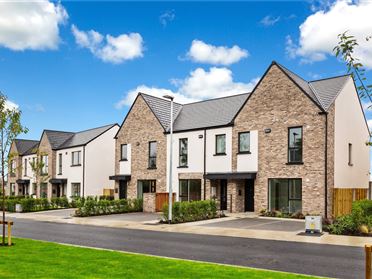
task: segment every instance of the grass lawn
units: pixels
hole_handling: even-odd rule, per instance
[[[284,278],[288,279],[295,278],[316,278],[305,276],[283,273],[211,264],[169,259],[142,255],[136,255],[124,253],[69,246],[52,243],[16,238],[14,241],[15,245],[11,247],[0,247],[0,278],[108,278],[203,278]]]

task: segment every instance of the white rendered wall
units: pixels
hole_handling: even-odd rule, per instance
[[[206,153],[206,172],[208,173],[231,172],[232,170],[232,127],[223,128],[207,130]],[[221,155],[215,156],[215,147],[216,135],[220,134],[226,134],[226,155]]]
[[[127,144],[127,161],[119,161],[119,170],[120,174],[127,175],[131,175],[131,144]],[[121,150],[118,151],[121,152]],[[121,156],[120,154],[119,156]]]
[[[254,131],[250,131],[250,150],[251,154],[237,154],[237,171],[240,172],[257,172],[258,170],[258,131],[256,130]]]
[[[370,173],[370,148],[366,144],[369,140],[369,134],[355,88],[351,77],[343,89],[340,93],[335,102],[335,186],[337,188],[368,188]],[[348,146],[350,142],[352,145],[352,166],[348,166]]]

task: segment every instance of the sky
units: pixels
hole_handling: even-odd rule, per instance
[[[181,103],[247,92],[251,90],[274,59],[307,80],[311,80],[346,74],[346,68],[343,62],[336,59],[332,51],[337,42],[337,34],[348,30],[360,40],[360,47],[355,51],[367,68],[367,77],[372,81],[372,44],[363,38],[372,33],[372,2],[331,1],[219,2],[187,2],[60,1],[0,1],[0,89],[22,112],[22,122],[30,131],[21,138],[38,139],[43,129],[78,131],[113,123],[121,123],[138,91],[158,96],[173,94]],[[372,113],[366,110],[367,118],[372,120]],[[370,104],[363,100],[365,108]]]

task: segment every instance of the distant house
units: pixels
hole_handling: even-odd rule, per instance
[[[220,209],[234,212],[257,211],[264,209],[288,212],[319,213],[328,216],[332,214],[334,189],[368,189],[370,163],[368,142],[370,136],[368,128],[352,77],[347,75],[308,82],[274,61],[269,67],[253,91],[249,93],[182,105],[175,102],[174,108],[173,166],[172,185],[177,200],[184,201],[216,199]],[[144,198],[144,206],[155,211],[156,197],[168,192],[169,154],[170,101],[139,93],[123,122],[116,136],[115,173],[109,177],[115,181],[116,198]]]
[[[48,130],[44,130],[39,141],[15,140],[12,145],[10,154],[16,154],[12,161],[8,177],[10,189],[9,193],[17,195],[34,195],[38,197],[87,196],[103,195],[103,188],[113,188],[112,182],[108,179],[108,175],[112,173],[114,169],[114,153],[115,143],[113,138],[118,129],[117,123],[104,126],[79,132],[68,132]],[[43,174],[46,178],[41,185],[37,185],[30,163],[33,160],[41,160],[44,164]]]

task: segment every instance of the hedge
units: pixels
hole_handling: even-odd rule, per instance
[[[87,198],[76,201],[77,209],[75,212],[75,217],[83,217],[114,214],[133,212],[139,212],[143,211],[143,199],[125,199],[117,200],[99,199],[96,197],[89,197]]]
[[[5,207],[7,211],[11,212],[15,212],[16,206],[16,204],[20,204],[22,207],[22,212],[31,212],[63,208],[69,208],[69,203],[67,198],[65,197],[52,198],[51,201],[47,201],[49,200],[45,198],[41,198],[21,197],[8,197],[5,201]]]
[[[372,200],[362,200],[353,202],[351,215],[349,214],[336,218],[333,223],[328,226],[329,232],[333,234],[344,235],[367,235],[372,236]]]
[[[211,219],[218,217],[217,210],[217,203],[213,200],[206,200],[202,201],[182,202],[175,202],[172,207],[172,223],[180,223],[197,221]],[[166,223],[169,221],[168,216],[168,204],[163,205],[163,219]]]

